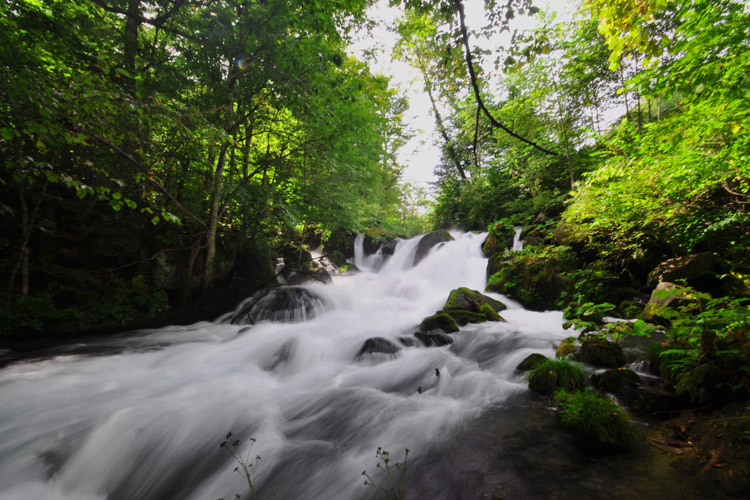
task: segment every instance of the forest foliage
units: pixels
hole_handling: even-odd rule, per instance
[[[230,284],[239,262],[269,261],[250,273],[251,287],[264,283],[274,248],[341,231],[360,232],[376,223],[405,234],[419,200],[399,183],[402,168],[395,154],[408,135],[401,118],[407,103],[384,76],[372,74],[365,63],[347,54],[347,44],[353,29],[367,29],[366,0],[265,1],[257,2],[186,0],[145,2],[140,0],[11,0],[0,5],[0,145],[3,236],[0,240],[0,265],[6,278],[1,295],[5,328],[80,330],[106,324],[117,325],[182,304]]]

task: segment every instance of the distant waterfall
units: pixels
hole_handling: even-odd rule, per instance
[[[516,226],[513,231],[515,231],[512,246],[512,251],[519,251],[523,249],[523,243],[521,240],[521,234],[524,228],[520,226]]]

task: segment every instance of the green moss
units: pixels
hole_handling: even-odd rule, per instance
[[[585,377],[581,365],[563,358],[558,360],[547,360],[539,364],[531,370],[528,376],[529,388],[537,392],[544,394],[549,394],[561,388],[567,391],[573,391],[584,387],[585,383]]]
[[[610,368],[617,368],[623,365],[626,361],[624,353],[620,346],[601,337],[589,337],[582,342],[579,350],[574,357],[578,360],[596,366]]]
[[[427,331],[438,329],[447,333],[458,332],[459,330],[457,323],[452,317],[447,314],[442,312],[435,313],[435,315],[425,318],[420,325],[422,330]]]
[[[492,273],[485,290],[502,294],[519,301],[526,307],[533,310],[547,310],[555,308],[555,304],[563,292],[572,285],[566,277],[566,273],[578,267],[577,257],[571,248],[556,246],[533,246],[518,252],[509,252],[494,255],[488,266],[488,271]]]
[[[504,319],[498,314],[496,310],[492,308],[489,304],[482,304],[480,307],[480,313],[483,314],[487,321],[504,321]]]
[[[589,391],[581,391],[570,393],[560,389],[554,394],[558,405],[558,413],[563,424],[567,428],[576,436],[585,447],[599,451],[626,451],[632,449],[637,440],[637,435],[629,417],[625,411],[619,407],[611,399]]]
[[[462,287],[451,291],[448,299],[445,304],[443,309],[447,311],[456,309],[473,311],[478,313],[482,305],[487,305],[497,312],[504,310],[508,307],[501,302],[485,295],[477,291],[464,287]]]
[[[571,354],[575,351],[576,346],[575,345],[576,341],[576,337],[570,337],[563,340],[556,348],[556,358],[563,358]]]
[[[537,353],[533,353],[527,357],[518,365],[516,369],[520,371],[527,371],[531,370],[543,362],[548,361],[547,357],[541,354]]]
[[[445,311],[445,315],[446,314],[453,318],[457,324],[462,326],[471,323],[480,323],[486,321],[487,319],[485,315],[481,313],[477,313],[469,311],[461,310],[451,310]]]

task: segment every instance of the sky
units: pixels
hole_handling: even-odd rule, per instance
[[[435,181],[433,171],[440,158],[440,147],[436,144],[438,137],[434,119],[431,114],[431,106],[422,84],[418,71],[403,62],[391,59],[391,55],[396,39],[396,34],[388,28],[394,27],[401,11],[398,7],[388,7],[388,0],[380,0],[370,9],[369,14],[378,24],[369,34],[360,33],[349,47],[350,52],[359,59],[365,60],[365,51],[374,51],[378,56],[369,64],[373,72],[391,76],[394,84],[404,90],[409,101],[409,109],[405,115],[405,122],[416,135],[400,150],[399,163],[405,166],[402,181],[429,188],[429,183]],[[571,19],[572,15],[572,0],[535,0],[533,4],[543,10],[549,9],[558,13],[557,20]],[[485,25],[483,0],[465,0],[465,9],[468,27]],[[492,40],[488,42],[497,46],[503,40]],[[477,44],[479,40],[472,40],[472,44]],[[527,27],[535,27],[530,22]],[[519,29],[526,27],[519,24]]]

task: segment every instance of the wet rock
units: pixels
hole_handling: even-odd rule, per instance
[[[422,322],[420,326],[422,330],[428,332],[434,330],[441,330],[446,333],[458,332],[459,330],[457,323],[452,317],[447,314],[442,312],[439,312],[434,315],[426,318]]]
[[[521,371],[527,371],[531,370],[541,363],[548,360],[547,356],[537,353],[533,353],[525,358],[516,368],[516,370]]]
[[[447,230],[437,230],[426,234],[421,238],[417,246],[414,261],[414,265],[416,265],[425,258],[429,251],[435,246],[448,241],[453,241],[453,238]]]
[[[462,287],[451,291],[449,297],[444,306],[443,310],[447,312],[453,310],[462,310],[480,313],[481,306],[485,304],[490,306],[494,311],[499,312],[504,310],[508,307],[501,302],[485,295],[479,292],[465,287]]]
[[[298,322],[315,317],[318,312],[326,310],[327,306],[321,298],[308,289],[296,287],[280,287],[261,290],[254,294],[241,305],[236,312],[223,321],[233,324],[252,324],[266,320],[281,322]]]
[[[505,321],[497,312],[506,309],[505,304],[480,293],[480,292],[463,287],[451,291],[448,299],[442,311],[453,318],[460,325],[464,325],[468,323],[478,323],[486,321]]]
[[[401,348],[391,341],[381,337],[374,337],[366,340],[355,358],[356,360],[360,360],[368,355],[375,354],[384,354],[395,358],[395,355]]]
[[[492,227],[482,246],[482,250],[485,256],[490,257],[495,254],[512,248],[515,233],[514,228],[496,225]]]
[[[422,342],[424,346],[428,347],[435,346],[441,346],[448,345],[452,344],[454,340],[451,336],[441,332],[435,331],[429,332],[418,332],[413,335],[417,338]]]
[[[418,345],[417,341],[414,338],[410,337],[399,337],[399,341],[403,346],[408,347],[413,347]]]
[[[607,392],[619,395],[632,393],[635,388],[641,385],[641,379],[634,371],[627,369],[609,369],[601,374],[593,377],[593,382],[598,388]]]
[[[574,354],[575,359],[595,366],[609,368],[617,368],[623,365],[626,360],[623,350],[620,346],[606,339],[598,337],[591,337],[582,341],[580,347]]]

